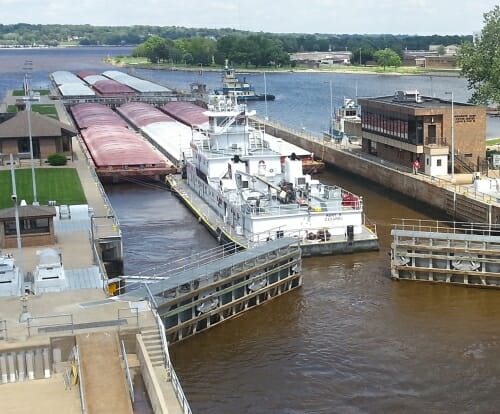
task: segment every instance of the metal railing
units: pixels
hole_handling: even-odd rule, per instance
[[[84,382],[82,379],[82,373],[80,361],[79,349],[78,345],[75,345],[73,349],[73,354],[75,361],[77,365],[78,373],[78,379],[80,395],[81,409],[82,414],[86,414],[87,412],[86,404],[85,399],[85,391]]]
[[[103,187],[96,173],[93,165],[91,162],[92,158],[90,154],[89,154],[82,137],[78,134],[78,140],[81,150],[85,154],[85,158],[88,169],[105,204],[107,212],[107,217],[112,219],[114,224],[119,228],[120,224],[117,216]]]
[[[181,404],[182,409],[184,414],[192,414],[192,412],[187,399],[182,389],[180,382],[174,369],[172,367],[170,371],[170,376],[173,387],[180,404]]]
[[[109,293],[107,283],[108,278],[106,269],[102,260],[98,252],[94,237],[93,236],[95,233],[92,231],[90,231],[90,239],[91,249],[93,254],[93,258],[94,264],[96,264],[99,268],[101,276],[102,288],[103,289],[105,293]],[[91,225],[93,225],[92,222]]]
[[[71,333],[74,333],[74,329],[73,314],[62,314],[60,315],[55,315],[36,317],[29,317],[27,320],[28,337],[32,336],[31,335],[31,330],[34,328],[40,329],[41,328],[63,327],[70,326],[71,328]],[[60,319],[63,318],[67,318],[67,321],[63,323],[51,322],[53,323],[35,324],[37,325],[32,324],[37,321],[40,321],[54,319]]]
[[[412,219],[406,219],[402,218],[393,220],[397,221],[392,225],[393,230],[418,231],[418,232],[437,233],[464,234],[474,234],[491,235],[492,233],[495,235],[500,236],[500,224],[477,223],[448,221]]]
[[[130,397],[132,402],[136,402],[135,401],[134,389],[129,366],[124,342],[125,341],[121,340],[121,348],[122,358],[124,362],[125,368],[126,377],[128,385]]]
[[[363,222],[365,227],[370,231],[376,235],[377,235],[377,227],[376,222],[373,221],[364,215],[364,219]]]
[[[152,312],[154,313],[159,330],[162,346],[164,357],[164,366],[167,371],[175,393],[179,403],[181,405],[183,414],[192,414],[191,408],[182,388],[181,384],[173,367],[170,357],[168,349],[168,343],[166,338],[165,329],[161,318],[154,307]]]
[[[479,201],[482,201],[489,204],[492,203],[498,203],[500,200],[494,195],[478,191],[474,188],[462,185],[457,185],[455,190],[457,194],[461,194]]]
[[[193,270],[219,260],[236,252],[238,250],[231,244],[226,245],[220,245],[210,249],[197,253],[193,253],[182,258],[169,262],[168,269],[164,266],[148,268],[136,274],[127,276],[127,278],[134,279],[143,279],[147,278],[153,280],[158,279],[162,279],[173,274],[182,272],[188,270]],[[160,273],[157,269],[161,269]]]

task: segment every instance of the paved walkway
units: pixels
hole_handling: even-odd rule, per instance
[[[121,353],[116,333],[110,332],[94,333],[83,335],[77,335],[76,340],[80,354],[82,379],[81,379],[85,394],[86,407],[89,414],[128,414],[133,412],[125,377],[125,372],[121,365]]]

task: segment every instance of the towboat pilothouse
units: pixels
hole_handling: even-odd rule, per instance
[[[223,223],[227,234],[232,234],[247,247],[280,237],[293,237],[300,241],[304,256],[378,249],[378,239],[374,230],[365,226],[362,198],[338,186],[326,185],[308,175],[303,173],[302,162],[293,153],[282,165],[281,154],[269,148],[262,136],[254,133],[249,124],[249,117],[254,115],[256,111],[248,111],[246,107],[227,97],[216,96],[209,102],[207,114],[210,125],[205,129],[193,128],[192,157],[186,161],[186,174],[187,184],[203,202],[209,205]]]

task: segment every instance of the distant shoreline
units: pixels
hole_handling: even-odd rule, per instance
[[[331,68],[323,68],[319,69],[299,67],[293,68],[270,68],[267,70],[263,68],[248,68],[234,67],[235,71],[240,74],[251,73],[307,73],[330,74],[335,73],[350,74],[373,75],[408,76],[424,76],[461,77],[460,71],[454,70],[428,71],[395,71],[388,69],[382,72],[379,67],[371,69],[367,67],[360,69],[357,67],[348,67],[336,66]],[[202,71],[211,72],[222,72],[222,67],[215,67],[209,66],[205,67],[195,66],[175,66],[164,64],[140,63],[134,63],[124,62],[120,59],[110,58],[104,61],[117,67],[133,68],[155,70],[175,71],[198,72]],[[408,67],[401,67],[403,68],[412,69]]]

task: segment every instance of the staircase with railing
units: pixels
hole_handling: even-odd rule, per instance
[[[142,339],[146,348],[149,358],[153,366],[164,366],[165,362],[165,358],[162,341],[160,336],[160,332],[157,326],[152,326],[148,327],[141,328]]]
[[[463,156],[456,154],[455,153],[454,166],[455,164],[455,169],[459,172],[469,173],[473,173],[477,171],[476,166],[476,165]]]

